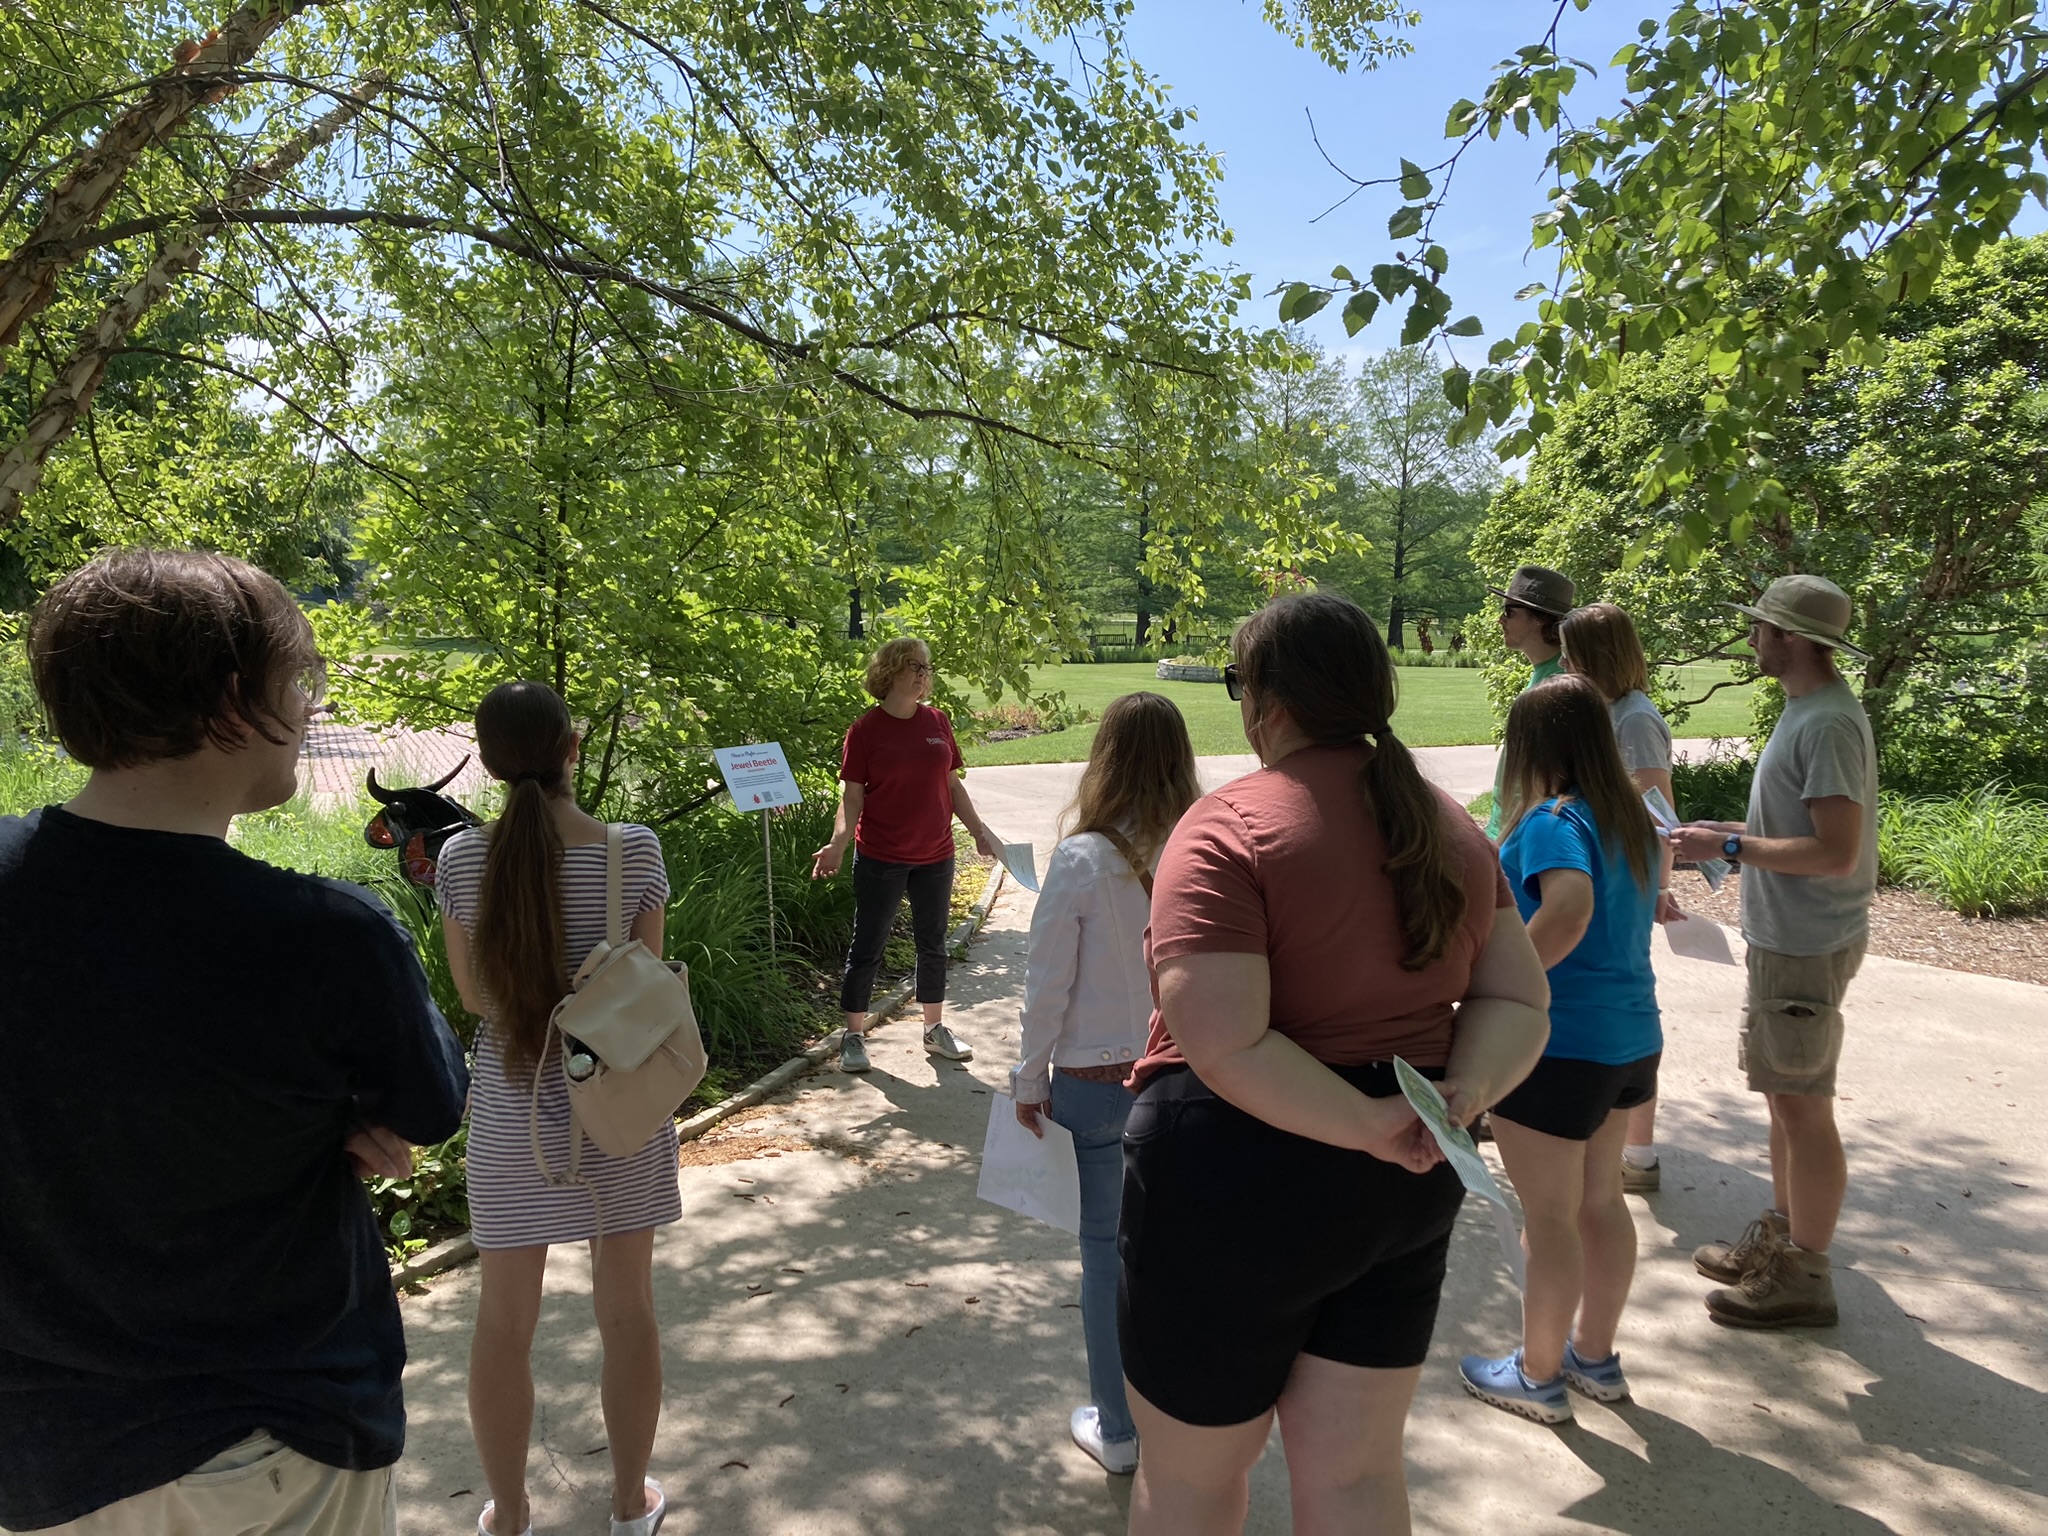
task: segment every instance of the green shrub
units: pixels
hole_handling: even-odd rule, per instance
[[[413,1172],[408,1179],[375,1178],[368,1182],[367,1195],[385,1238],[387,1255],[395,1263],[424,1248],[431,1241],[466,1229],[469,1219],[466,1196],[466,1147],[467,1125],[441,1145],[413,1149]]]
[[[0,612],[0,738],[10,741],[19,736],[38,736],[45,730],[40,705],[34,690],[23,640],[27,615],[13,612]]]
[[[1445,668],[1454,669],[1479,669],[1482,664],[1479,658],[1469,647],[1454,651],[1440,645],[1435,651],[1426,652],[1417,647],[1391,649],[1390,654],[1395,665],[1401,667]]]
[[[72,797],[85,783],[88,771],[54,746],[32,736],[19,735],[0,722],[0,815],[19,815],[45,805],[61,803]]]
[[[1682,820],[1743,821],[1747,817],[1750,788],[1754,772],[1753,760],[1718,742],[1704,759],[1674,762],[1672,775],[1676,809]]]
[[[1882,880],[1921,889],[1966,917],[2004,917],[2048,910],[2048,801],[1997,784],[1952,797],[1883,795],[1879,815],[1879,856]]]

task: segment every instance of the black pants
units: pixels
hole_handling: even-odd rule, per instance
[[[919,866],[871,859],[855,849],[852,877],[856,902],[854,932],[839,993],[842,1012],[865,1012],[872,998],[875,978],[901,901],[908,893],[916,955],[916,1000],[921,1003],[941,1003],[945,998],[947,928],[955,862],[952,857]]]

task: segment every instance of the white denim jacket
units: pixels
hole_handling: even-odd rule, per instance
[[[1064,839],[1055,850],[1043,878],[1031,926],[1020,1044],[1021,1061],[1012,1078],[1018,1103],[1039,1103],[1049,1099],[1051,1068],[1133,1064],[1142,1055],[1153,1007],[1143,939],[1150,920],[1150,899],[1124,856],[1101,834],[1086,833]]]

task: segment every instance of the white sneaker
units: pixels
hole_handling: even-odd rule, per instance
[[[645,1485],[649,1500],[648,1509],[643,1516],[630,1521],[610,1520],[610,1536],[655,1536],[665,1519],[666,1511],[665,1498],[659,1483],[647,1478]]]
[[[947,1025],[942,1022],[932,1026],[923,1033],[923,1045],[927,1054],[959,1061],[972,1060],[973,1050],[959,1039]]]
[[[863,1035],[846,1032],[843,1036],[839,1059],[841,1070],[848,1073],[864,1073],[870,1070],[870,1063]]]
[[[1074,1409],[1070,1419],[1070,1433],[1075,1443],[1106,1470],[1114,1475],[1132,1475],[1137,1468],[1139,1444],[1136,1438],[1116,1441],[1104,1441],[1101,1431],[1098,1409],[1092,1404]]]

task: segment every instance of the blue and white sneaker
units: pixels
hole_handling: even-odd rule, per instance
[[[1531,1382],[1521,1369],[1522,1351],[1518,1349],[1509,1355],[1498,1359],[1479,1356],[1465,1356],[1460,1363],[1460,1375],[1466,1391],[1483,1402],[1543,1424],[1555,1425],[1571,1422],[1574,1417],[1563,1374],[1545,1383]]]
[[[1563,1354],[1562,1376],[1569,1387],[1598,1402],[1613,1403],[1629,1400],[1630,1388],[1621,1368],[1619,1353],[1614,1353],[1602,1360],[1590,1361],[1581,1356],[1572,1342],[1568,1341]]]

